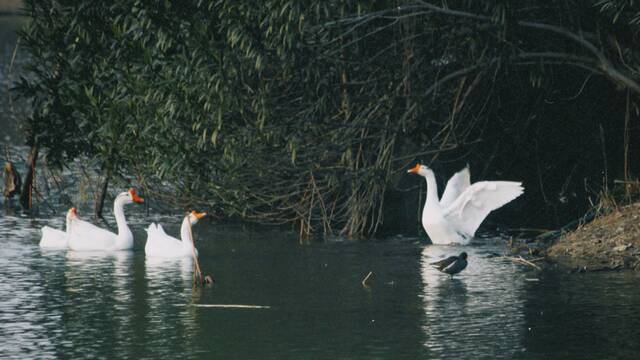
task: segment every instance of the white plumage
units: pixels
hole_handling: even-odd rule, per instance
[[[440,200],[440,204],[441,208],[445,209],[449,206],[471,185],[470,180],[470,175],[469,168],[465,167],[464,169],[454,174],[448,181],[442,196]]]
[[[145,247],[145,252],[148,257],[168,258],[191,257],[198,254],[195,248],[191,231],[191,226],[197,223],[207,213],[198,213],[194,211],[184,217],[181,227],[181,240],[171,236],[166,233],[161,225],[153,223],[147,228],[147,239]]]
[[[126,192],[121,193],[114,199],[114,214],[118,229],[117,234],[99,227],[86,221],[75,219],[72,223],[69,232],[69,248],[75,251],[107,251],[128,250],[133,248],[133,235],[127,224],[124,213],[124,206],[133,202],[142,203],[144,200],[137,195],[135,189],[130,189]]]
[[[75,251],[109,251],[129,249],[132,248],[133,242],[132,235],[131,237],[131,241],[125,241],[132,246],[120,246],[118,249],[115,244],[119,235],[99,227],[89,222],[83,220],[79,220],[73,222],[72,230],[70,236],[69,247]]]
[[[45,226],[41,229],[42,235],[39,245],[40,247],[45,248],[66,249],[68,246],[68,235],[67,231],[70,229],[70,225],[72,220],[77,218],[76,208],[72,208],[67,212],[66,219],[66,224],[65,231],[60,230],[47,226]]]
[[[427,179],[427,197],[422,216],[422,224],[429,237],[434,244],[467,244],[471,239],[480,225],[490,212],[504,205],[522,194],[523,188],[520,182],[500,181],[484,181],[470,184],[470,175],[467,167],[454,175],[448,182],[441,200],[438,199],[435,176],[432,170],[423,165],[418,164],[407,172],[419,174]]]

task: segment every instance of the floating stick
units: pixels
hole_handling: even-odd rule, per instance
[[[534,263],[525,259],[521,256],[516,257],[504,256],[503,257],[514,262],[516,262],[528,265],[535,268],[539,270],[541,270],[541,267]]]
[[[368,286],[367,283],[368,279],[373,275],[373,273],[371,270],[367,275],[362,281],[362,283],[361,281],[363,287],[367,287]]]
[[[192,243],[192,253],[194,261],[194,283],[196,284],[205,282],[205,279],[203,279],[202,274],[197,255],[195,251],[195,240],[193,236],[191,223],[190,220],[190,213],[187,214],[188,220],[187,218],[189,235],[190,236]]]
[[[256,305],[229,304],[175,304],[175,306],[189,306],[207,308],[225,308],[246,309],[270,309],[271,307],[270,306]]]

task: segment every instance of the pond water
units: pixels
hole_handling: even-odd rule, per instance
[[[318,242],[300,246],[294,235],[274,229],[224,225],[206,219],[194,227],[203,271],[215,277],[215,285],[203,288],[192,288],[191,261],[161,262],[144,259],[144,229],[150,221],[162,221],[168,233],[178,233],[179,217],[146,217],[134,206],[127,210],[136,239],[135,251],[105,255],[41,250],[38,246],[41,225],[62,226],[62,214],[49,218],[27,217],[9,211],[0,216],[0,359],[49,358],[137,358],[330,359],[382,359],[505,358],[528,359],[570,358],[636,358],[640,348],[640,308],[639,275],[632,273],[607,273],[567,274],[536,271],[491,255],[503,252],[503,240],[481,239],[463,249],[470,254],[469,268],[453,279],[432,269],[428,263],[463,250],[458,247],[429,245],[418,239],[396,237],[383,240]],[[261,309],[211,308],[196,306],[203,304],[233,304],[269,306]],[[370,270],[374,273],[366,288],[360,282]]]

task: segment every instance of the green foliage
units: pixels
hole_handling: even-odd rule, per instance
[[[455,10],[439,6],[439,2],[345,1],[300,2],[287,0],[245,1],[92,1],[26,0],[26,8],[33,20],[21,35],[32,57],[28,75],[17,86],[19,93],[33,101],[34,113],[25,126],[31,142],[46,150],[49,159],[60,163],[84,154],[117,171],[134,175],[155,196],[185,206],[217,207],[225,215],[269,222],[296,224],[304,236],[314,232],[354,236],[375,232],[382,221],[384,199],[409,163],[418,159],[455,158],[474,153],[483,158],[496,152],[497,134],[524,139],[537,104],[522,104],[531,95],[551,90],[558,72],[570,69],[571,85],[583,83],[592,73],[634,90],[634,71],[618,71],[618,52],[631,67],[637,64],[633,40],[621,36],[635,29],[637,15],[612,2],[544,1],[462,1]],[[581,43],[566,34],[600,34],[622,18],[626,23],[611,31],[622,51],[600,44],[588,35]],[[498,120],[513,93],[519,93],[517,107],[529,112],[518,115],[523,121]],[[554,25],[562,31],[537,27],[529,23]],[[487,134],[491,143],[479,141]],[[587,45],[596,42],[595,52]]]

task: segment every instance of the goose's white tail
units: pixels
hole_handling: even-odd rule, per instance
[[[39,246],[43,248],[67,248],[68,246],[67,236],[66,232],[46,226],[41,229],[42,233],[41,240]]]

